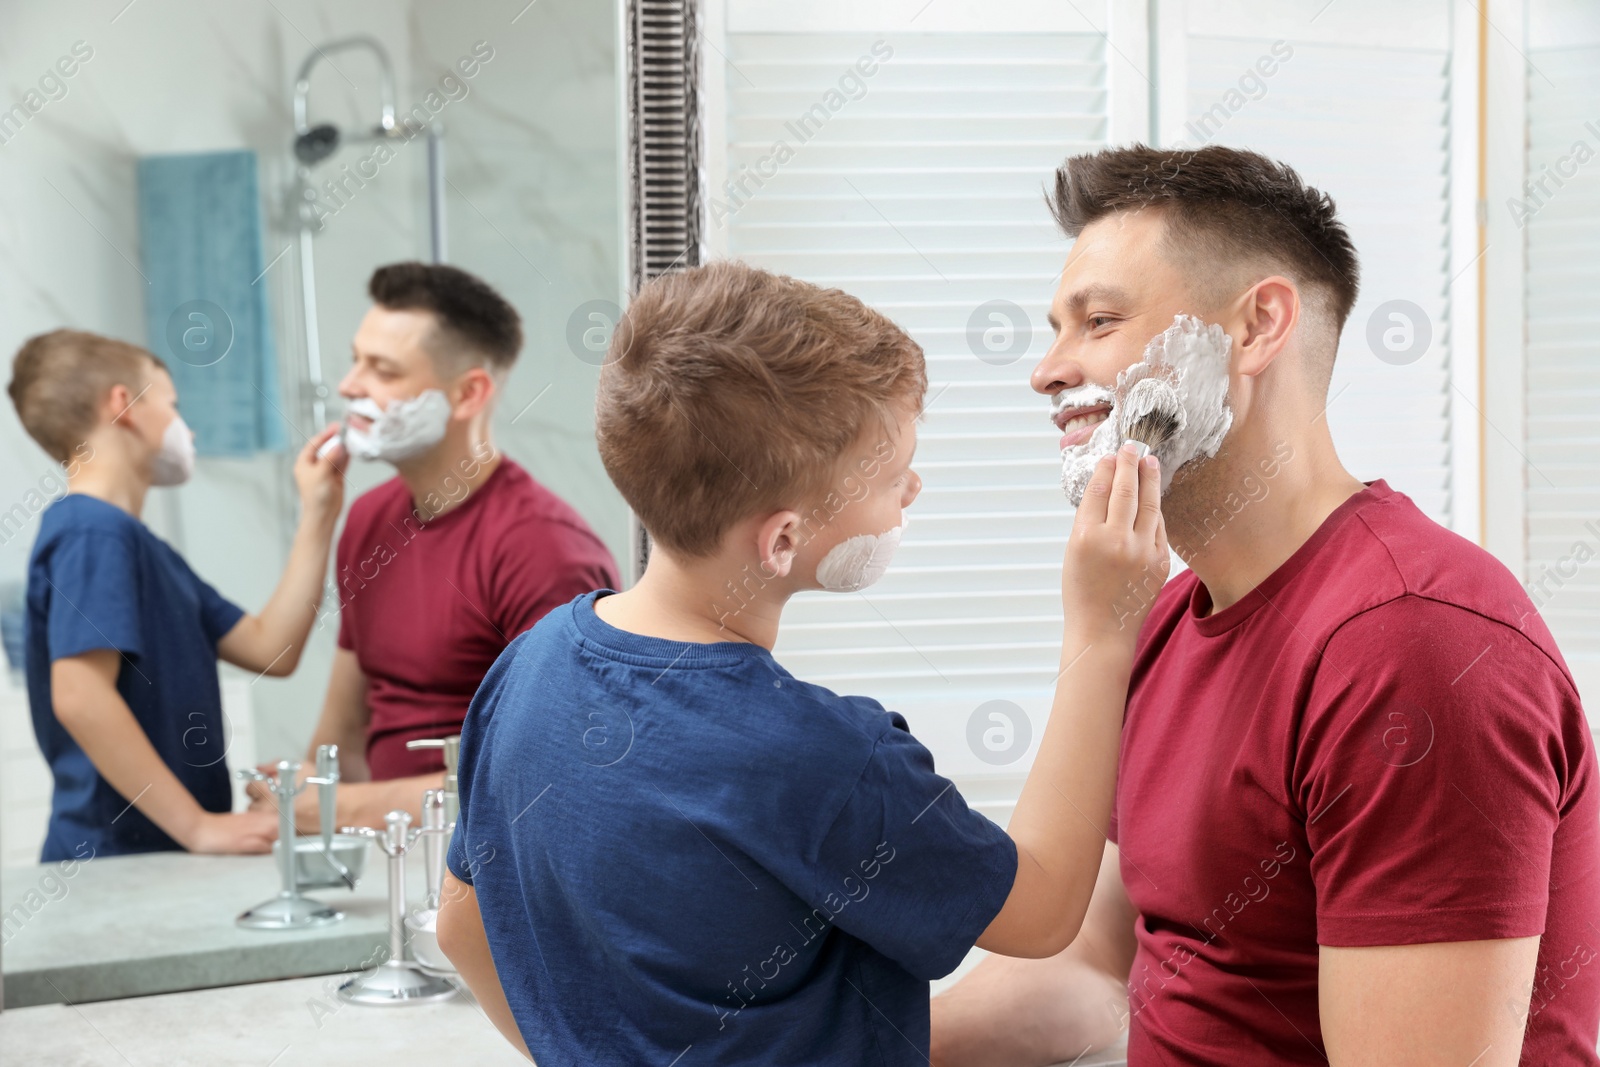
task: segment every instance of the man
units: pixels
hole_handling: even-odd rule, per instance
[[[322,743],[340,746],[339,825],[382,826],[386,812],[399,808],[419,814],[422,791],[442,786],[442,757],[437,750],[409,750],[406,742],[457,734],[479,682],[504,648],[550,610],[596,588],[618,586],[615,563],[605,547],[573,509],[495,448],[491,432],[491,410],[522,345],[518,312],[485,282],[454,267],[412,262],[381,267],[370,279],[373,303],[353,340],[353,363],[339,388],[348,405],[344,442],[353,458],[391,462],[398,475],[354,501],[338,544],[335,566],[341,622],[327,696],[306,757],[309,764]],[[317,826],[315,789],[297,799],[297,823],[307,831]],[[257,786],[256,805],[271,804]]]
[[[1070,158],[1058,173],[1052,209],[1073,244],[1052,307],[1056,341],[1032,376],[1035,389],[1056,399],[1057,426],[1111,414],[1105,402],[1080,408],[1074,398],[1104,396],[1181,312],[1225,330],[1229,428],[1220,448],[1177,471],[1162,502],[1172,546],[1190,567],[1161,590],[1143,627],[1132,679],[1108,847],[1084,929],[1067,951],[1046,960],[987,959],[932,1006],[934,1064],[1052,1064],[1107,1045],[1127,1026],[1130,1065],[1352,1064],[1595,1065],[1600,1005],[1600,803],[1591,738],[1571,678],[1546,628],[1514,578],[1484,551],[1433,523],[1382,481],[1363,484],[1341,467],[1322,415],[1339,335],[1357,294],[1357,257],[1330,199],[1263,156],[1214,146],[1191,153],[1135,147]],[[1076,423],[1062,450],[1068,467],[1082,460]]]

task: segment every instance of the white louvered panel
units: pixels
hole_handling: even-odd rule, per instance
[[[1240,77],[1271,51],[1273,40],[1189,35],[1188,144],[1216,143],[1255,150],[1293,166],[1306,181],[1331,195],[1355,242],[1361,265],[1361,295],[1344,330],[1331,386],[1328,419],[1343,463],[1360,479],[1382,478],[1411,497],[1435,520],[1448,525],[1450,514],[1449,284],[1453,274],[1448,247],[1449,150],[1448,119],[1449,56],[1446,49],[1313,44],[1297,38],[1258,98],[1245,97],[1219,127],[1203,129],[1193,124],[1239,86]],[[1380,360],[1368,344],[1368,323],[1376,308],[1391,300],[1408,300],[1422,309],[1431,325],[1432,345],[1414,362],[1399,366]]]
[[[1557,175],[1525,201],[1533,213],[1526,223],[1527,257],[1526,511],[1528,587],[1575,677],[1592,719],[1600,710],[1600,340],[1600,109],[1600,17],[1590,10],[1580,27],[1568,20],[1561,47],[1530,47],[1527,103],[1529,179]],[[1580,163],[1574,148],[1581,141],[1589,159]],[[1510,210],[1509,205],[1491,205],[1491,210]]]
[[[921,736],[959,738],[975,707],[994,698],[1015,701],[1043,729],[1061,638],[1058,570],[1071,515],[1057,486],[1060,466],[1046,403],[1027,386],[1028,372],[1049,346],[1048,305],[1068,244],[1056,231],[1041,197],[1044,184],[1065,156],[1102,146],[1106,127],[1104,39],[1096,33],[734,33],[726,38],[727,174],[754,167],[780,137],[794,145],[796,154],[727,218],[727,251],[749,262],[847,290],[900,323],[923,345],[928,359],[930,403],[920,430],[916,467],[925,482],[906,539],[887,577],[864,594],[802,596],[788,609],[777,655],[795,674],[842,691],[866,693],[909,715]],[[967,339],[968,321],[979,304],[1011,300],[1032,318],[1032,344],[1010,365],[994,366],[974,356]],[[866,95],[845,104],[803,145],[784,125],[806,111],[880,38],[895,51],[867,81]],[[957,743],[938,745],[940,767],[948,772],[991,771]]]

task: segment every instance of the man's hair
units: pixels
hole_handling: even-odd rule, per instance
[[[1305,184],[1291,167],[1250,151],[1214,145],[1193,149],[1160,149],[1137,144],[1068,158],[1057,171],[1054,190],[1047,198],[1054,217],[1067,236],[1074,237],[1093,222],[1113,214],[1147,208],[1160,209],[1164,222],[1163,250],[1190,276],[1201,299],[1217,304],[1266,273],[1281,272],[1298,284],[1308,310],[1332,331],[1323,369],[1331,373],[1333,350],[1358,295],[1359,268],[1355,249],[1329,195]]]
[[[378,267],[369,281],[369,294],[376,303],[390,310],[421,310],[431,312],[437,320],[437,331],[426,345],[431,355],[450,361],[453,366],[487,365],[496,374],[507,371],[514,364],[523,342],[520,316],[511,304],[485,282],[470,273],[451,266],[410,261]]]
[[[100,405],[113,385],[123,385],[137,396],[149,383],[153,371],[166,369],[164,364],[146,349],[123,341],[83,331],[60,329],[27,339],[14,357],[8,391],[24,429],[53,458],[65,464],[74,450],[98,427]]]
[[[823,288],[731,260],[658,277],[639,292],[616,328],[600,375],[596,407],[598,451],[612,480],[656,542],[686,558],[710,555],[731,525],[752,515],[786,507],[804,507],[825,494],[848,461],[847,453],[876,418],[888,430],[907,412],[918,413],[927,384],[922,348],[890,320],[843,291]]]

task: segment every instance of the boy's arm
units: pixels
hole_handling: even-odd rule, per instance
[[[301,495],[301,514],[287,564],[274,592],[259,614],[245,616],[218,641],[218,656],[225,661],[260,674],[286,676],[295,670],[320,608],[332,537],[343,502],[343,471],[333,460],[342,453],[336,448],[330,457],[318,458],[315,451],[337,431],[332,426],[309,441],[298,456],[294,471]]]
[[[977,941],[979,947],[1011,956],[1039,958],[1058,954],[1075,940],[1089,905],[1101,860],[1113,795],[1124,709],[1138,627],[1155,594],[1143,595],[1140,586],[1161,587],[1169,562],[1159,497],[1160,476],[1152,455],[1141,463],[1131,452],[1123,450],[1099,463],[1076,516],[1062,573],[1066,632],[1052,710],[1033,765],[1007,829],[1017,848],[1017,872],[1004,906]]]
[[[936,1067],[1031,1067],[1068,1061],[1111,1046],[1127,1027],[1129,1016],[1128,982],[1137,945],[1134,928],[1138,917],[1121,880],[1119,851],[1115,845],[1107,845],[1088,913],[1078,937],[1064,952],[1047,959],[1022,959],[988,955],[967,975],[931,1002],[931,1063]]]
[[[455,966],[459,974],[490,1020],[507,1040],[527,1058],[532,1059],[504,995],[490,952],[474,888],[447,871],[441,895],[441,905],[437,920],[437,935],[440,948]]]
[[[57,718],[101,774],[125,799],[188,851],[217,853],[228,852],[259,853],[268,851],[276,835],[277,819],[275,813],[214,813],[204,810],[160,757],[116,688],[121,656],[115,649],[100,649],[56,660],[51,667],[52,706]]]

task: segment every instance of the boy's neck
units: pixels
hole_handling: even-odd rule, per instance
[[[720,560],[682,562],[659,550],[653,552],[645,573],[630,590],[599,599],[594,610],[604,622],[631,633],[681,642],[708,643],[731,641],[755,644],[771,651],[777,640],[781,611],[790,593],[776,581],[764,581],[760,575],[732,575]]]
[[[68,492],[94,497],[119,508],[137,518],[141,518],[143,505],[151,485],[147,475],[127,462],[121,452],[115,449],[103,447],[93,451],[91,459],[82,462],[76,471],[67,478]]]

